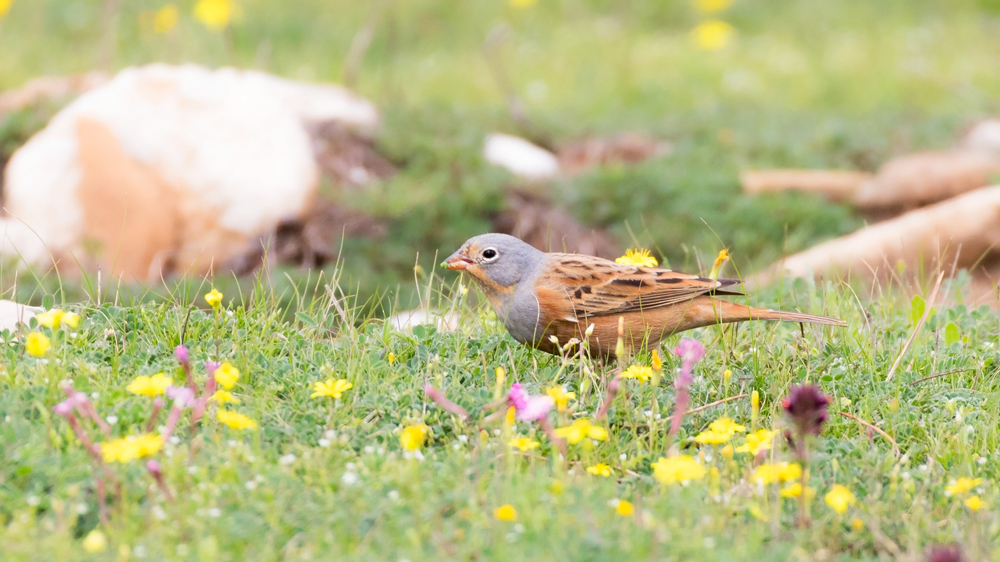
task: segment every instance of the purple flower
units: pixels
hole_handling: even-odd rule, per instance
[[[811,385],[795,386],[790,390],[789,394],[782,402],[782,406],[798,429],[800,435],[810,434],[819,435],[825,422],[828,418],[827,408],[830,400],[818,387]]]
[[[956,544],[950,544],[946,545],[936,545],[929,548],[926,557],[927,562],[965,562],[966,558],[960,545]]]
[[[182,344],[175,347],[175,355],[178,361],[183,365],[188,364],[189,360],[189,351],[187,347]]]
[[[516,410],[515,418],[520,421],[536,421],[545,418],[546,414],[555,406],[555,401],[551,396],[545,395],[526,396],[528,397],[523,401],[523,406],[519,407],[515,406]]]
[[[171,386],[166,389],[165,394],[174,400],[175,407],[185,407],[194,403],[195,395],[191,389],[187,387],[179,387]]]
[[[220,363],[213,361],[205,361],[205,370],[210,378],[219,367]]]
[[[162,469],[161,465],[158,461],[154,459],[149,459],[146,464],[147,469],[152,476],[157,479],[162,478]]]
[[[508,396],[509,403],[517,409],[520,410],[526,407],[530,395],[525,391],[520,383],[515,383],[510,386],[512,387]]]
[[[706,349],[700,341],[689,338],[683,338],[674,350],[674,353],[680,357],[684,363],[695,363],[701,360],[706,353]]]
[[[53,407],[53,411],[57,414],[63,416],[68,416],[73,412],[74,406],[71,399],[68,399],[64,401],[59,403]]]

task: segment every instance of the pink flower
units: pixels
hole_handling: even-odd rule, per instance
[[[517,409],[519,410],[524,408],[527,406],[527,402],[530,395],[525,391],[520,383],[515,383],[511,385],[511,390],[508,396],[509,403]]]
[[[72,399],[68,399],[64,401],[59,403],[53,407],[53,411],[57,414],[63,416],[68,416],[73,412],[74,406]]]
[[[703,344],[697,340],[689,338],[683,338],[674,350],[675,354],[681,357],[682,362],[692,364],[698,362],[704,357],[706,350]]]
[[[549,411],[554,407],[555,403],[553,397],[546,395],[537,395],[533,396],[524,390],[520,383],[515,383],[511,385],[511,390],[508,395],[508,403],[516,409],[515,418],[520,421],[536,421],[544,418]]]
[[[214,361],[205,361],[205,370],[210,378],[219,367],[221,363]]]
[[[189,360],[189,351],[187,347],[182,344],[175,347],[175,355],[179,363],[183,365],[188,364]]]
[[[174,400],[174,404],[175,408],[182,408],[193,404],[195,400],[195,396],[194,391],[187,387],[179,387],[171,386],[166,389],[165,394]]]

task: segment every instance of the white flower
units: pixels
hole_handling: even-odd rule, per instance
[[[387,495],[387,496],[390,500],[394,502],[399,501],[400,497],[399,491],[395,490],[390,490]]]
[[[345,472],[342,477],[341,480],[342,483],[348,486],[352,486],[357,483],[359,478],[357,474],[353,472]]]
[[[284,466],[292,465],[296,460],[296,455],[291,453],[283,456],[279,458],[279,463]]]
[[[217,518],[221,516],[221,509],[215,507],[208,509],[208,515],[213,518]]]

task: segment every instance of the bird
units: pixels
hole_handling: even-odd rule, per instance
[[[469,274],[484,294],[507,331],[516,341],[554,355],[573,338],[589,341],[589,352],[604,358],[617,357],[620,323],[627,352],[632,353],[646,346],[651,349],[664,338],[679,332],[709,325],[756,320],[771,320],[820,324],[844,327],[847,323],[839,319],[809,314],[752,307],[716,298],[722,296],[746,296],[742,292],[729,288],[740,283],[737,279],[708,278],[655,267],[628,265],[586,254],[546,253],[513,236],[497,233],[487,233],[470,238],[440,266]]]

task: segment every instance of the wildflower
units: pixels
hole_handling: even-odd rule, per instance
[[[391,365],[395,363],[396,357],[394,353],[393,352],[389,352],[386,356],[387,362]]]
[[[12,6],[14,0],[0,0],[0,20],[8,13]]]
[[[727,459],[731,459],[734,455],[734,449],[732,444],[728,444],[719,450],[720,454]]]
[[[193,390],[185,386],[179,387],[173,386],[169,386],[165,391],[166,396],[174,400],[174,405],[175,409],[182,408],[194,404],[195,400],[195,395]]]
[[[658,350],[654,349],[651,355],[651,362],[652,368],[656,373],[660,373],[662,370],[662,361],[659,355]]]
[[[50,309],[50,310],[36,314],[35,317],[39,325],[51,328],[58,328],[61,323],[64,312],[59,309]]]
[[[495,509],[493,513],[495,518],[501,521],[506,521],[511,522],[516,521],[517,517],[516,509],[510,504],[505,504]]]
[[[801,466],[795,463],[782,462],[778,463],[766,463],[759,466],[755,469],[751,477],[752,481],[765,485],[777,482],[783,482],[797,479],[801,476],[802,472]]]
[[[730,383],[732,375],[732,371],[729,369],[725,369],[723,373],[723,381],[724,387],[728,387]]]
[[[971,479],[971,478],[963,477],[953,481],[950,485],[946,487],[946,491],[948,494],[955,495],[966,493],[982,483],[984,479],[980,478]]]
[[[632,503],[626,500],[619,500],[615,507],[616,512],[620,515],[624,517],[631,517],[634,513],[634,507]]]
[[[237,8],[233,0],[199,0],[194,9],[194,17],[211,30],[216,31],[221,31],[228,26],[235,13]],[[221,293],[219,297],[221,300]]]
[[[508,395],[508,403],[516,409],[516,419],[520,421],[534,421],[543,418],[555,404],[554,398],[547,395],[537,395],[533,396],[524,391],[521,384],[514,382]]]
[[[662,457],[652,465],[654,470],[653,477],[662,484],[670,485],[680,483],[682,484],[688,481],[701,479],[705,476],[707,472],[704,466],[700,464],[692,457],[688,455],[679,455],[667,458]]]
[[[353,384],[344,379],[335,380],[331,378],[325,382],[318,382],[314,383],[314,391],[310,398],[325,397],[331,397],[335,399],[340,399],[342,394],[353,387]]]
[[[204,296],[205,302],[215,309],[216,309],[220,306],[223,296],[223,294],[213,287],[211,291]]]
[[[216,381],[225,389],[230,390],[233,388],[240,375],[240,371],[227,362],[224,362],[215,369],[213,374]]]
[[[172,383],[172,378],[165,376],[162,372],[151,376],[141,376],[137,377],[126,387],[130,393],[151,396],[156,396],[162,394]]]
[[[509,0],[510,6],[516,9],[526,9],[536,4],[538,0]]]
[[[755,456],[762,451],[771,449],[773,439],[779,432],[766,429],[761,429],[757,431],[747,434],[746,439],[746,443],[736,448],[736,452],[743,453],[748,453]]]
[[[732,439],[734,433],[720,432],[709,430],[699,433],[695,438],[695,442],[703,444],[720,444],[725,443]]]
[[[505,415],[504,422],[507,427],[513,426],[515,422],[515,419],[517,411],[515,407],[512,406],[507,408]]]
[[[723,11],[729,8],[732,4],[734,0],[695,0],[694,3],[696,10],[702,13],[711,13]]]
[[[986,507],[986,503],[982,501],[980,497],[975,495],[968,498],[963,502],[965,506],[974,512]]]
[[[682,359],[681,369],[675,381],[676,396],[675,411],[671,421],[670,435],[676,435],[680,428],[689,400],[689,388],[693,379],[692,374],[694,366],[705,354],[705,348],[699,341],[689,338],[683,338],[673,352]]]
[[[100,444],[100,449],[104,461],[125,463],[135,459],[155,454],[163,447],[163,437],[158,434],[148,433],[114,440]]]
[[[712,422],[709,427],[711,431],[719,433],[726,433],[732,435],[736,433],[741,433],[746,431],[746,427],[736,423],[731,419],[727,417],[722,417]]]
[[[182,344],[175,347],[175,356],[178,361],[181,365],[189,365],[189,351],[187,347]]]
[[[571,444],[576,444],[588,437],[595,440],[603,441],[607,439],[607,432],[604,428],[593,425],[589,419],[581,418],[576,420],[569,426],[556,429],[554,432],[557,437],[564,438]]]
[[[546,390],[546,394],[552,398],[559,413],[562,413],[566,411],[568,400],[577,398],[574,392],[566,392],[562,386],[555,386]]]
[[[850,490],[844,486],[839,484],[834,484],[831,488],[829,492],[825,495],[824,500],[828,506],[839,514],[845,513],[848,507],[856,502],[856,498]]]
[[[653,376],[653,370],[651,367],[636,365],[632,365],[625,370],[621,375],[624,378],[636,379],[643,383],[647,382]]]
[[[520,437],[513,439],[508,443],[510,447],[518,449],[523,452],[531,450],[539,447],[540,443],[528,437]]]
[[[85,537],[81,544],[84,550],[89,553],[98,553],[102,552],[107,548],[108,542],[106,537],[99,529],[94,529]]]
[[[416,451],[421,447],[426,437],[428,428],[425,424],[421,423],[420,424],[412,425],[405,427],[400,434],[400,444],[405,451]]]
[[[641,267],[656,267],[658,264],[657,260],[651,256],[649,250],[636,248],[635,250],[627,249],[625,255],[615,259],[616,263]]]
[[[782,406],[796,426],[800,435],[812,434],[819,435],[825,422],[828,418],[827,407],[830,401],[828,397],[824,395],[818,387],[811,385],[794,386],[787,397],[783,399]]]
[[[50,346],[50,341],[48,337],[39,332],[32,332],[27,335],[26,342],[26,349],[29,354],[34,357],[40,357],[44,356]]]
[[[735,28],[731,25],[723,21],[717,20],[709,20],[698,25],[692,32],[692,36],[699,48],[708,51],[717,51],[726,47],[731,41],[735,33]]]
[[[950,544],[948,545],[936,545],[929,548],[927,552],[925,560],[928,562],[966,562],[966,558],[960,544]]]
[[[600,463],[586,468],[587,472],[596,476],[609,477],[612,473],[611,467],[604,463]]]
[[[175,4],[167,4],[157,10],[153,18],[153,31],[157,34],[167,34],[175,28],[179,20],[179,11]]]
[[[728,261],[730,257],[728,250],[724,249],[719,252],[717,257],[714,263],[711,271],[709,277],[711,279],[717,279],[722,267],[726,261]]]
[[[863,530],[864,526],[864,525],[863,521],[859,518],[854,518],[851,523],[852,530],[859,531]]]
[[[213,401],[221,405],[229,403],[238,404],[240,403],[240,400],[231,393],[222,389],[218,389],[208,400]]]
[[[219,409],[216,414],[217,420],[233,429],[243,430],[246,429],[255,430],[258,428],[258,424],[252,419],[240,413]]]
[[[800,482],[795,482],[784,488],[779,491],[779,496],[786,498],[796,498],[802,495],[802,487]],[[811,500],[815,495],[815,489],[807,486],[805,492],[806,499]]]

